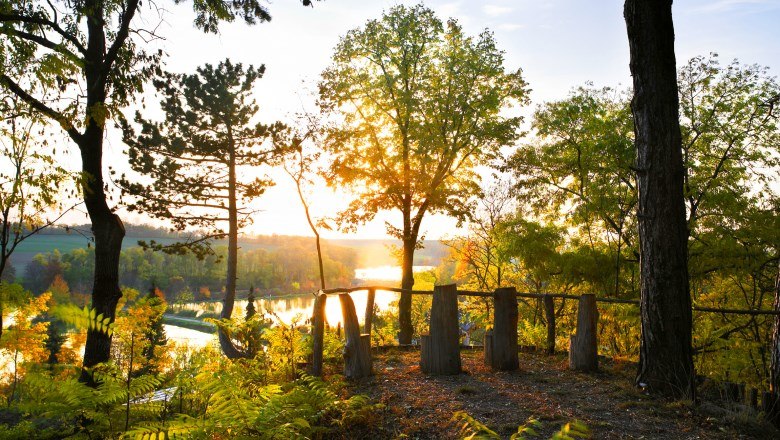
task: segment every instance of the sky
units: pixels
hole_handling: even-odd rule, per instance
[[[156,12],[142,8],[139,24],[157,28],[168,71],[190,73],[205,63],[215,64],[227,58],[235,62],[266,66],[266,75],[256,83],[255,96],[261,108],[259,117],[263,121],[290,120],[293,113],[314,109],[312,95],[320,74],[329,64],[333,49],[341,36],[398,3],[413,4],[418,2],[375,0],[327,0],[314,3],[313,7],[303,7],[299,0],[275,0],[267,4],[273,21],[252,26],[236,23],[221,26],[220,35],[205,35],[195,29],[189,3],[175,5],[169,2],[161,24]],[[531,89],[532,104],[526,110],[529,115],[535,106],[545,101],[565,98],[571,89],[589,81],[598,86],[628,86],[631,80],[628,66],[629,54],[621,0],[599,0],[429,1],[424,2],[442,19],[456,18],[468,34],[475,35],[487,28],[493,31],[499,47],[505,51],[507,70],[521,69]],[[675,2],[673,8],[676,36],[676,55],[679,66],[694,56],[717,52],[724,64],[737,57],[742,63],[766,65],[774,77],[780,69],[780,0],[691,0]],[[281,173],[272,173],[277,183],[252,206],[258,210],[247,232],[253,234],[311,235],[290,178]],[[384,221],[399,223],[400,214],[389,213],[349,234],[325,231],[325,238],[386,238]],[[324,187],[313,189],[316,201],[311,208],[314,215],[333,215],[349,196]],[[422,224],[427,238],[438,238],[458,233],[455,222],[442,216],[429,216]],[[107,135],[106,162],[121,170],[127,161],[119,134],[114,131]],[[126,221],[156,223],[150,219],[128,213],[118,206],[118,212]],[[85,222],[83,218],[71,217],[72,222]]]

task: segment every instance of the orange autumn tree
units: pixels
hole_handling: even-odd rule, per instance
[[[49,355],[46,345],[48,322],[34,321],[35,317],[44,314],[48,309],[48,304],[52,293],[46,292],[41,295],[30,299],[17,308],[13,314],[13,324],[5,331],[0,339],[0,351],[7,360],[3,365],[2,383],[7,384],[6,394],[9,403],[14,400],[19,381],[27,372],[27,365],[38,364],[46,361]]]

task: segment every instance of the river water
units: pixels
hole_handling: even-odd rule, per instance
[[[312,293],[307,295],[275,298],[258,298],[255,305],[257,310],[267,314],[272,319],[287,323],[297,322],[302,323],[311,316],[315,297]],[[216,336],[198,331],[171,325],[165,325],[166,333],[169,339],[181,344],[185,344],[195,347],[201,347],[216,340]],[[359,280],[371,280],[371,283],[380,284],[385,283],[394,284],[400,281],[401,275],[401,267],[393,266],[376,267],[356,269],[355,278]],[[331,295],[326,304],[326,318],[331,327],[343,323],[340,302],[337,296]],[[377,290],[375,298],[375,306],[381,311],[387,310],[399,297],[398,293]],[[221,302],[203,302],[186,304],[182,307],[199,313],[210,312],[218,314],[221,310]],[[367,300],[367,291],[358,291],[351,294],[360,323],[363,324]],[[246,309],[247,303],[245,299],[235,301],[234,316],[241,316]],[[433,266],[414,266],[414,272],[430,270]]]
[[[265,313],[270,319],[288,323],[302,323],[311,316],[314,300],[314,295],[256,300],[256,309]],[[215,340],[217,336],[199,331],[168,324],[165,324],[165,329],[168,339],[180,344],[188,345],[194,348],[200,348]],[[340,302],[337,296],[330,295],[326,304],[326,319],[330,325],[335,326],[343,323]],[[388,309],[393,301],[397,301],[399,294],[385,291],[377,291],[375,298],[375,304],[380,311]],[[367,291],[359,291],[351,293],[352,298],[355,305],[359,321],[363,324],[367,300]],[[192,310],[201,310],[217,312],[221,311],[221,303],[202,303],[186,304],[186,308]],[[239,316],[243,314],[247,304],[247,300],[239,300],[235,302],[234,314]]]

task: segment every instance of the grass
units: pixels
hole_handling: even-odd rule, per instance
[[[183,318],[172,315],[166,314],[163,317],[163,322],[167,324],[212,334],[216,332],[216,327],[211,323],[200,321],[196,321],[190,318]]]

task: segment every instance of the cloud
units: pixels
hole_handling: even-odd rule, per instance
[[[494,5],[485,5],[482,9],[485,14],[491,17],[494,17],[506,14],[514,10],[510,7]]]
[[[503,23],[496,26],[497,29],[505,31],[512,31],[524,28],[526,26],[522,24],[510,23]]]
[[[767,7],[765,9],[772,9],[780,6],[776,0],[717,0],[700,6],[691,8],[691,12],[706,13],[722,13],[746,8],[757,9],[754,7]]]

